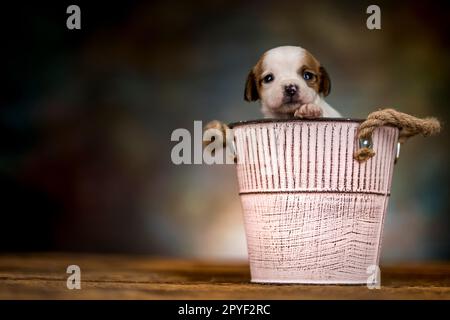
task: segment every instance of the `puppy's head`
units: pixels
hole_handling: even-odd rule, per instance
[[[304,104],[309,103],[313,103],[319,95],[327,96],[330,91],[331,85],[329,77],[326,71],[320,64],[316,58],[306,50],[300,47],[288,46],[281,46],[265,52],[250,72],[247,78],[245,89],[244,98],[247,101],[254,101],[260,99],[263,109],[277,113],[291,113]]]

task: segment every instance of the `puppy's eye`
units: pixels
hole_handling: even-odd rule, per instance
[[[274,78],[273,74],[269,74],[267,75],[263,78],[263,82],[265,83],[269,83],[273,81],[274,79]]]
[[[304,80],[312,80],[314,78],[314,74],[310,72],[306,71],[307,72],[304,72],[303,76]]]

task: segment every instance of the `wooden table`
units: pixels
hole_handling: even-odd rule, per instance
[[[382,286],[380,290],[370,290],[365,286],[311,285],[278,285],[254,284],[249,282],[250,277],[247,262],[217,262],[159,259],[139,256],[60,254],[34,254],[0,255],[0,299],[450,299],[450,263],[435,263],[382,266]],[[69,275],[66,271],[67,267],[74,264],[81,268],[81,290],[67,290],[66,282]]]

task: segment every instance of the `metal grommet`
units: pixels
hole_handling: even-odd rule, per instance
[[[369,138],[364,138],[366,139],[360,138],[359,141],[359,149],[368,148],[368,149],[372,149],[373,145],[372,140]]]
[[[395,157],[394,164],[396,164],[399,158],[400,154],[401,143],[399,142],[397,142],[396,154]]]

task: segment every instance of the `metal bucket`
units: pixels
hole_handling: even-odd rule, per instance
[[[367,284],[367,267],[379,264],[381,238],[390,190],[398,136],[398,129],[394,127],[383,127],[376,129],[372,137],[373,148],[377,155],[362,164],[353,159],[353,154],[358,147],[357,129],[361,121],[348,119],[323,119],[312,120],[265,120],[241,122],[233,124],[237,162],[236,166],[245,225],[252,282],[276,283]]]

